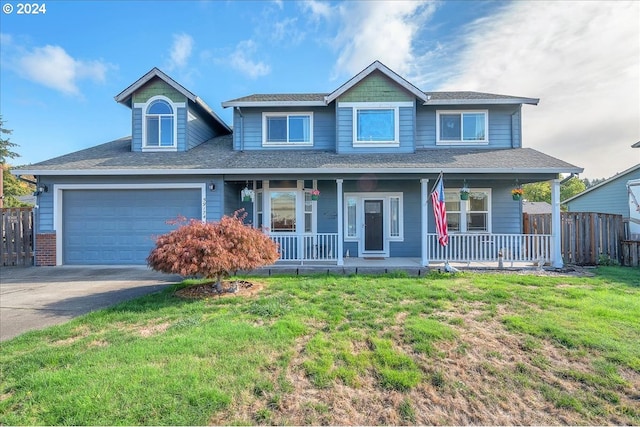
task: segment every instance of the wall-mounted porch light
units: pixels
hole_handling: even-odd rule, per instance
[[[209,191],[213,192],[214,190],[215,192],[216,186],[215,182],[211,181],[208,185],[208,187]]]

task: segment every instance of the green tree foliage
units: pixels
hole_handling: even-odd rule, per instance
[[[4,207],[19,207],[28,206],[27,204],[20,202],[17,198],[17,196],[27,195],[31,194],[35,190],[34,186],[22,181],[10,172],[11,166],[7,164],[2,164],[3,181],[4,201]]]
[[[535,202],[546,202],[551,203],[551,185],[549,181],[543,181],[523,185],[524,195],[524,200]],[[570,179],[562,183],[560,187],[560,199],[563,201],[580,193],[588,187],[585,182],[579,178],[574,176]]]
[[[551,203],[551,189],[549,181],[542,181],[523,185],[523,198],[528,201],[535,202],[540,202],[545,201]]]
[[[12,149],[18,145],[11,142],[9,137],[12,133],[12,130],[6,129],[1,115],[0,117],[0,166],[2,169],[2,173],[0,185],[0,196],[2,200],[0,207],[17,207],[26,205],[17,200],[15,196],[26,195],[33,191],[28,184],[20,180],[15,176],[10,173],[10,166],[7,162],[7,159],[11,159],[21,156]]]
[[[156,245],[147,259],[147,263],[152,269],[166,273],[215,279],[217,290],[221,290],[221,280],[229,276],[232,271],[249,270],[274,263],[279,257],[277,246],[271,239],[259,230],[242,223],[247,214],[237,210],[233,216],[223,216],[219,222],[204,222],[193,219],[176,229],[157,238]],[[185,222],[184,217],[176,221],[176,223]]]
[[[587,187],[584,182],[580,179],[575,176],[563,183],[560,187],[560,197],[561,201],[566,200],[584,191]]]
[[[0,118],[0,164],[4,165],[9,158],[13,159],[20,156],[20,155],[12,150],[12,148],[17,147],[17,144],[11,142],[9,136],[14,131],[4,128],[4,122],[1,115]]]

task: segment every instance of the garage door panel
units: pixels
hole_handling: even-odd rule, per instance
[[[190,218],[201,218],[201,191],[197,189],[170,189],[166,190],[64,190],[63,195],[63,264],[144,264],[157,236],[177,227],[166,222],[180,215]]]

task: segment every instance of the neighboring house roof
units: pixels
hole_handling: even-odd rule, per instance
[[[590,193],[595,190],[602,187],[607,185],[611,182],[620,178],[637,170],[640,170],[640,163],[622,172],[617,174],[594,186],[589,188],[582,192],[570,198],[561,202],[564,204],[568,203],[582,197],[583,196]]]
[[[436,105],[523,104],[537,105],[540,99],[524,97],[467,91],[439,92],[423,92],[412,84],[380,62],[376,61],[331,93],[268,94],[255,94],[230,100],[222,103],[222,107],[254,107],[277,106],[326,106],[353,87],[374,71],[379,71],[419,99],[423,101],[423,105]]]
[[[212,119],[230,133],[231,129],[201,98],[178,83],[166,74],[156,67],[155,67],[124,90],[114,97],[116,101],[130,108],[132,107],[132,98],[134,93],[154,78],[159,78],[183,95],[190,101],[196,105]]]
[[[312,173],[316,174],[357,173],[403,174],[408,173],[420,174],[433,173],[489,173],[504,174],[523,173],[536,174],[579,173],[583,169],[529,148],[489,149],[443,148],[423,149],[407,154],[338,154],[334,152],[315,150],[258,150],[234,151],[232,147],[232,136],[226,135],[212,139],[186,152],[153,152],[141,153],[131,152],[131,139],[128,137],[31,165],[14,169],[14,174],[51,175],[148,175],[161,173],[184,174],[203,174]]]
[[[537,202],[523,201],[522,207],[523,209],[523,213],[532,214],[548,214],[552,213],[552,205],[547,202]]]
[[[36,203],[37,198],[33,195],[23,195],[21,196],[14,196],[19,202],[34,206]]]

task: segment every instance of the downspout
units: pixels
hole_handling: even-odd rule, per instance
[[[239,133],[240,143],[240,152],[244,152],[244,124],[243,126],[244,117],[241,111],[240,107],[236,107],[236,109],[239,115],[240,119],[240,129]]]

